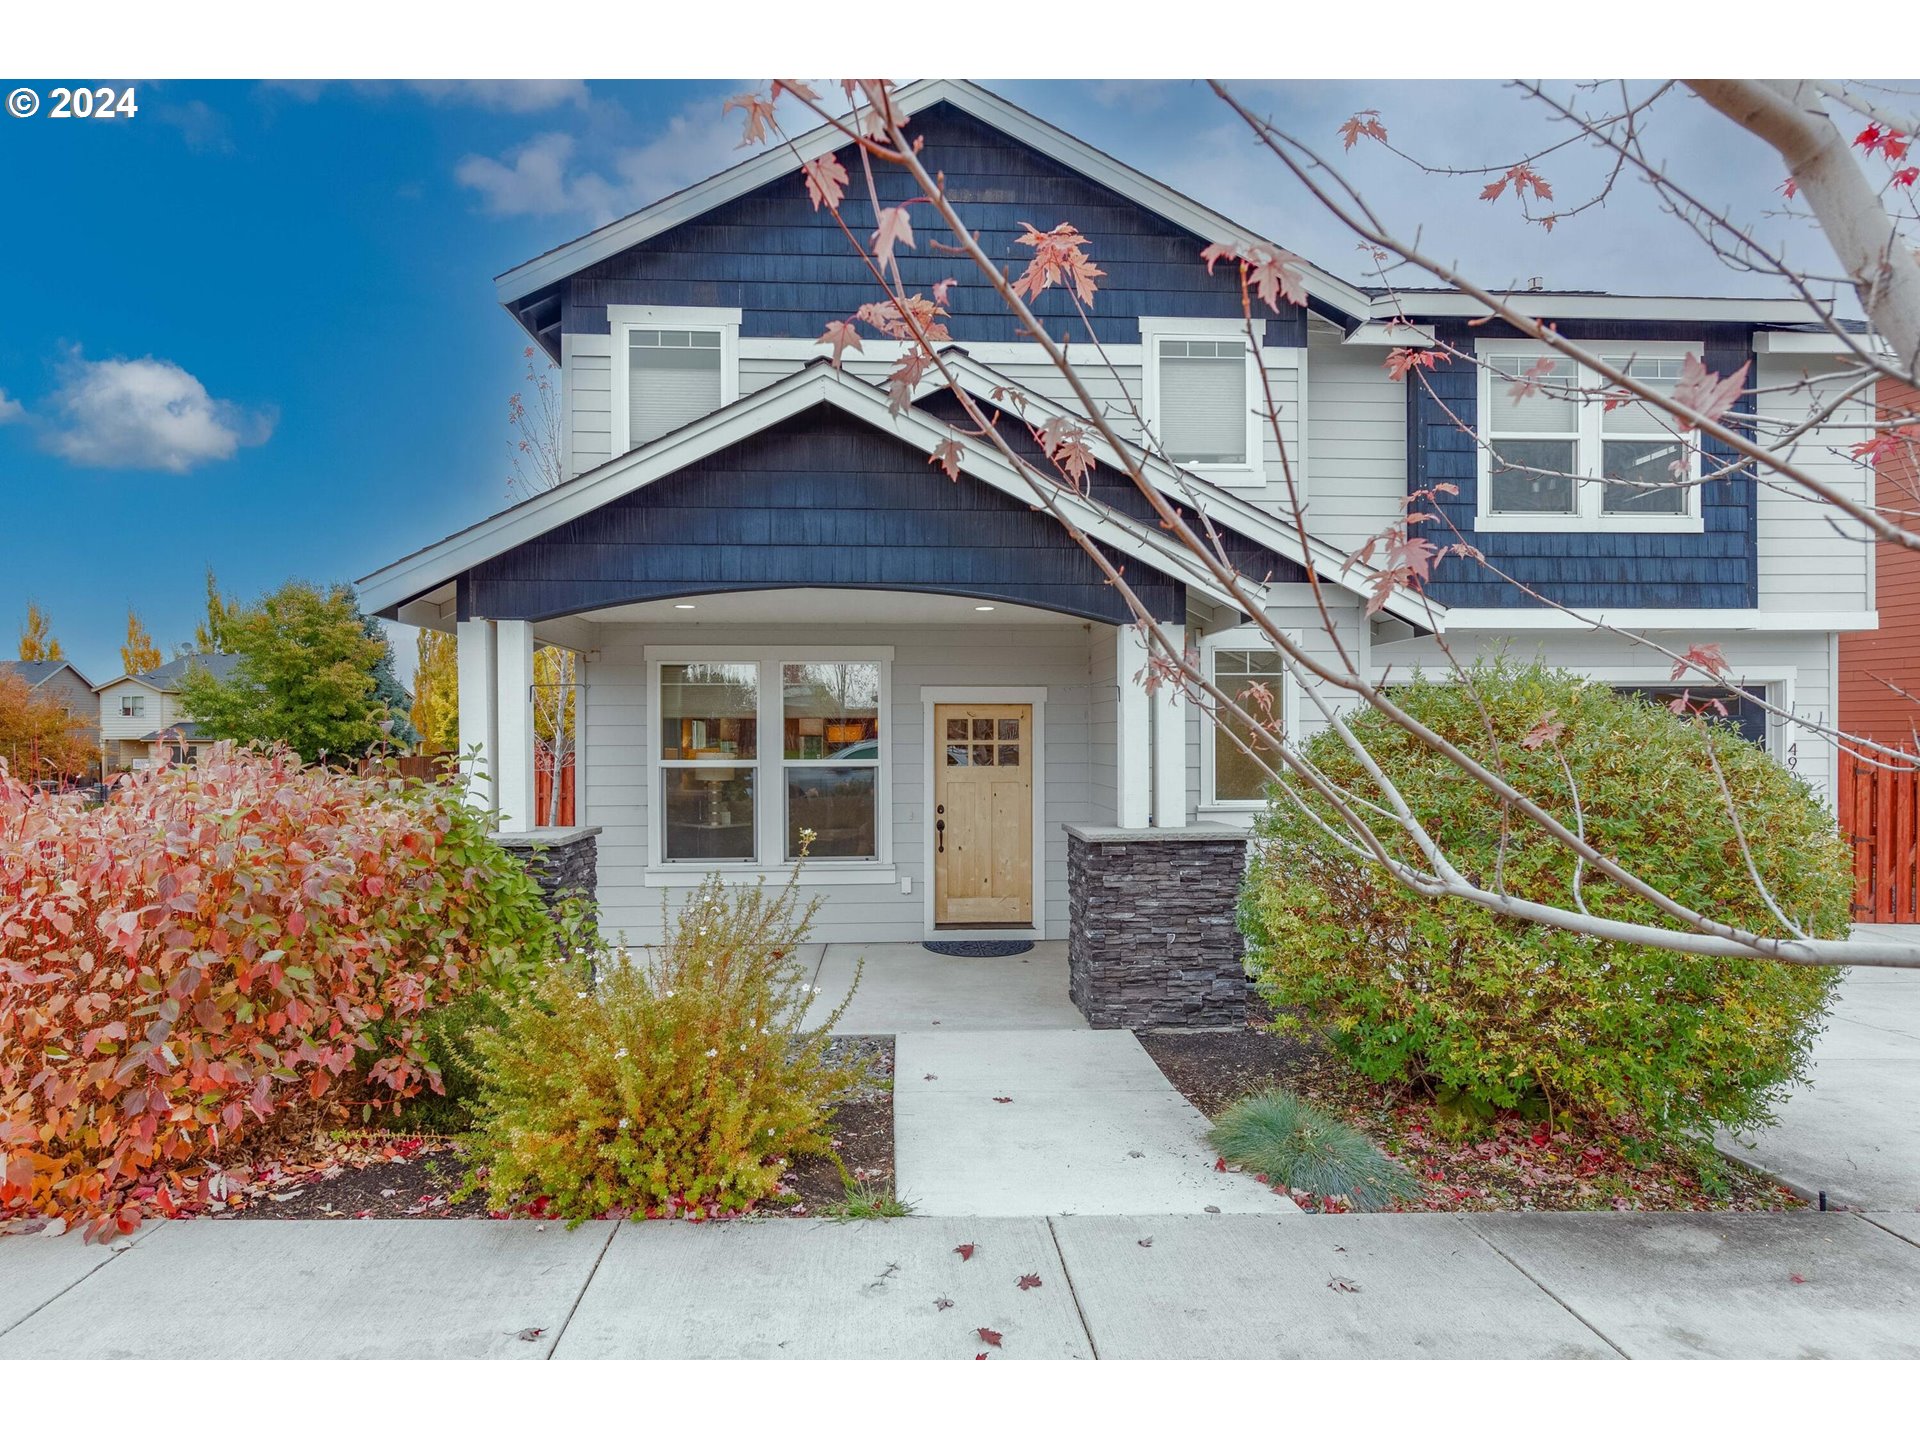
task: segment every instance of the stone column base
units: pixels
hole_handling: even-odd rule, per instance
[[[592,902],[597,896],[597,827],[560,827],[496,834],[496,841],[519,859],[539,885],[551,911],[563,897],[574,894]]]

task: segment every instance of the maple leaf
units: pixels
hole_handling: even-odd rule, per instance
[[[883,266],[893,263],[896,243],[914,249],[911,216],[906,206],[884,208],[880,212],[877,227],[870,241],[876,261]]]
[[[1137,1240],[1137,1245],[1142,1248],[1151,1248],[1153,1241],[1152,1237],[1148,1236]]]
[[[820,97],[810,86],[801,81],[775,79],[770,86],[770,99],[776,103],[783,93],[789,93],[804,101],[817,101]]]
[[[1215,1159],[1214,1167],[1215,1171],[1224,1173],[1227,1169],[1227,1165],[1223,1157]]]
[[[950,1298],[944,1297],[940,1297],[932,1301],[937,1311],[942,1311],[952,1308],[954,1303]]]
[[[1740,396],[1751,362],[1744,362],[1738,370],[1723,379],[1716,373],[1708,371],[1698,356],[1689,353],[1684,359],[1681,379],[1675,386],[1672,397],[1676,403],[1695,411],[1709,420],[1717,420],[1728,411]]]
[[[1537,199],[1552,200],[1552,188],[1546,180],[1523,161],[1510,167],[1497,179],[1484,187],[1479,198],[1489,202],[1497,200],[1511,183],[1516,197],[1524,200],[1527,190],[1531,189]]]
[[[992,1097],[995,1103],[1006,1104],[1013,1103],[1012,1097],[1002,1096],[997,1097]]]
[[[1530,750],[1537,750],[1557,740],[1566,728],[1565,724],[1556,720],[1557,711],[1550,709],[1521,741],[1523,748]]]
[[[1891,431],[1882,432],[1856,444],[1850,450],[1851,456],[1875,465],[1894,459],[1903,450],[1910,450],[1916,441],[1920,441],[1920,425],[1900,425]]]
[[[1796,1272],[1790,1272],[1789,1277],[1790,1282],[1794,1284],[1802,1284],[1806,1283],[1804,1275]]]
[[[746,93],[732,97],[723,105],[723,115],[737,108],[746,111],[742,139],[739,148],[764,141],[767,135],[767,124],[775,117],[773,104],[756,93]]]
[[[1230,258],[1240,264],[1243,279],[1273,311],[1278,312],[1278,300],[1283,297],[1292,305],[1303,307],[1308,301],[1299,257],[1290,252],[1258,243],[1247,246],[1217,242],[1204,248],[1201,254],[1211,276],[1217,261]]]
[[[978,1328],[976,1332],[982,1342],[994,1348],[1000,1348],[1003,1337],[1002,1333],[983,1326]]]
[[[824,203],[829,210],[838,211],[850,177],[836,155],[830,153],[803,163],[806,189],[815,211]]]
[[[974,1357],[976,1361],[983,1361],[988,1359],[988,1354],[985,1352],[979,1352]]]
[[[1729,673],[1731,668],[1718,643],[1692,645],[1683,654],[1673,668],[1670,678],[1678,680],[1690,670],[1697,670],[1716,677],[1723,677]]]
[[[862,350],[863,346],[854,323],[843,321],[832,321],[827,324],[825,332],[815,343],[833,346],[832,363],[835,369],[841,368],[843,353],[847,349]]]
[[[1044,425],[1031,433],[1047,455],[1077,487],[1097,465],[1091,449],[1089,429],[1067,415],[1057,414],[1048,418]]]
[[[941,281],[936,282],[932,288],[933,300],[935,305],[944,308],[948,303],[948,297],[952,288],[959,282],[951,276]]]
[[[891,415],[903,415],[913,406],[913,391],[933,367],[933,360],[923,349],[907,350],[887,373],[887,413]]]
[[[1870,154],[1874,153],[1883,142],[1885,133],[1877,123],[1871,123],[1856,136],[1853,143]]]
[[[1359,1293],[1361,1287],[1349,1278],[1337,1275],[1330,1277],[1326,1287],[1340,1293]]]
[[[957,480],[960,472],[960,462],[964,455],[964,449],[958,440],[950,437],[940,443],[929,457],[929,463],[938,463],[950,480]]]
[[[1438,359],[1437,353],[1429,350],[1407,347],[1391,350],[1384,363],[1390,379],[1397,381],[1404,379],[1406,375],[1416,368],[1434,369]]]
[[[856,318],[891,338],[907,341],[916,340],[915,327],[930,343],[950,339],[949,331],[938,318],[946,312],[923,295],[913,294],[898,302],[891,300],[863,304],[856,313]]]
[[[1054,285],[1071,286],[1081,304],[1093,306],[1098,281],[1107,272],[1091,262],[1084,250],[1089,241],[1071,223],[1063,223],[1044,233],[1026,222],[1021,222],[1025,234],[1015,237],[1016,243],[1031,247],[1036,253],[1013,287],[1016,294],[1030,300]]]
[[[1041,1287],[1043,1282],[1038,1275],[1029,1273],[1020,1277],[1017,1283],[1017,1288],[1022,1291]]]
[[[1781,192],[1786,198],[1791,199],[1797,195],[1797,180],[1790,176],[1779,188]]]
[[[1909,166],[1898,171],[1891,177],[1891,183],[1895,186],[1910,188],[1920,179],[1920,167],[1913,167]]]
[[[1343,149],[1351,150],[1362,136],[1384,143],[1388,140],[1387,130],[1379,119],[1379,111],[1370,109],[1357,112],[1339,126],[1337,132],[1343,137]]]
[[[1508,397],[1515,402],[1527,399],[1539,391],[1540,380],[1553,372],[1557,363],[1556,357],[1542,354],[1509,386]]]
[[[953,1253],[959,1254],[964,1262],[970,1260],[977,1249],[977,1245],[972,1242],[967,1242],[954,1247]]]

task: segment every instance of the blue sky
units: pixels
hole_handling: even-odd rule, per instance
[[[494,301],[490,280],[498,271],[735,161],[738,121],[719,112],[739,82],[527,83],[140,83],[138,116],[109,121],[0,120],[0,171],[15,202],[0,238],[8,306],[0,331],[0,649],[7,653],[30,598],[48,610],[70,656],[97,682],[117,673],[127,607],[137,608],[165,652],[191,636],[209,563],[227,590],[248,599],[290,578],[347,580],[493,511],[506,499],[506,397],[520,386],[525,337]],[[1360,275],[1353,241],[1255,153],[1218,102],[1197,82],[1017,82],[992,88],[1340,272]],[[1633,190],[1548,237],[1475,198],[1477,183],[1420,179],[1385,155],[1354,152],[1354,174],[1393,211],[1498,284],[1542,274],[1553,284],[1654,292],[1749,291]],[[1317,82],[1251,83],[1242,92],[1332,149],[1334,127],[1357,107],[1380,107],[1397,141],[1417,136],[1435,158],[1482,163],[1546,132],[1524,101],[1490,83]],[[1755,217],[1774,204],[1775,163],[1688,101],[1661,116],[1673,154],[1700,161],[1704,184]],[[1569,154],[1554,172],[1563,193],[1593,162]]]

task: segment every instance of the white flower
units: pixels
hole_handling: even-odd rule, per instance
[[[768,1136],[772,1137],[775,1133],[775,1129],[773,1127],[769,1127],[767,1131]]]
[[[615,1055],[615,1059],[623,1059],[628,1058],[629,1051],[623,1047],[616,1050]]]
[[[745,1053],[748,1047],[743,1043],[739,1047],[740,1053]]]
[[[628,1118],[621,1118],[618,1123],[618,1128],[622,1130],[629,1128],[630,1122]]]
[[[573,992],[573,998],[577,1000],[583,1000],[587,998],[587,992],[583,990],[577,990]]]
[[[706,1053],[707,1058],[717,1058],[718,1053],[717,1049],[709,1049]]]
[[[673,998],[676,992],[670,989],[665,992],[665,998]]]

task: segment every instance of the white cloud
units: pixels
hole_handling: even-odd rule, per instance
[[[579,144],[573,136],[559,132],[543,133],[498,158],[469,154],[454,169],[457,182],[480,193],[487,213],[497,215],[572,215],[596,227],[714,174],[755,153],[739,148],[741,122],[738,114],[723,114],[724,97],[752,86],[743,81],[687,106],[646,143],[609,150],[598,167],[579,163]],[[800,128],[811,128],[797,109],[786,118]]]
[[[232,153],[235,147],[226,117],[202,100],[194,99],[181,104],[156,104],[149,109],[156,119],[180,132],[189,150],[195,153]]]
[[[231,458],[241,446],[264,443],[273,428],[273,414],[251,411],[211,396],[197,378],[176,364],[153,357],[88,361],[76,349],[62,371],[62,384],[50,398],[46,442],[51,450],[77,465],[96,468],[156,469],[178,474],[204,463]]]
[[[267,82],[270,87],[309,103],[319,100],[329,88],[344,83],[363,96],[380,99],[404,90],[438,105],[464,105],[511,114],[528,114],[568,106],[585,109],[592,97],[585,81],[574,79],[523,80],[500,79],[496,80],[449,80],[365,81],[281,80]]]
[[[26,413],[20,402],[8,396],[4,389],[0,389],[0,426],[11,424],[22,420]]]

